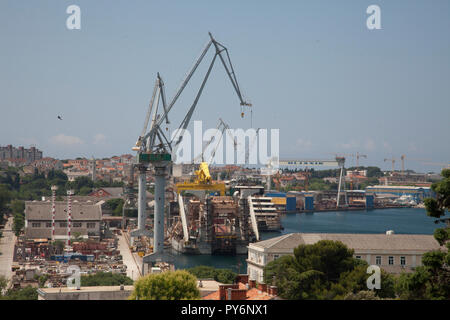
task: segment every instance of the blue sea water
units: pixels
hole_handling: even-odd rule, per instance
[[[435,219],[427,216],[424,209],[408,208],[396,208],[392,209],[382,209],[363,211],[338,211],[306,213],[286,214],[282,216],[282,224],[285,229],[281,232],[266,232],[261,234],[261,239],[263,240],[289,233],[299,232],[308,233],[384,233],[389,230],[393,230],[398,234],[432,234],[436,228],[443,227],[443,223],[435,224]],[[236,272],[246,273],[246,255],[235,256],[203,255],[196,255],[174,254],[174,261],[176,269],[182,269],[200,265],[206,265],[218,268],[224,268],[231,269]]]

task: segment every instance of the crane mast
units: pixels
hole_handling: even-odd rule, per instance
[[[166,177],[169,173],[172,163],[172,155],[176,155],[176,151],[182,140],[184,131],[188,126],[216,60],[218,56],[224,67],[242,106],[251,106],[249,102],[244,101],[229,55],[227,48],[215,40],[210,32],[209,40],[182,82],[174,96],[169,102],[166,98],[164,82],[158,72],[144,123],[144,127],[133,150],[137,152],[137,161],[136,165],[139,171],[138,198],[138,228],[131,233],[131,237],[146,236],[152,235],[145,229],[146,211],[146,173],[150,166],[154,169],[155,185],[155,194],[153,244],[153,253],[144,257],[142,269],[144,271],[144,264],[170,260],[164,252],[164,217]],[[193,102],[187,112],[174,135],[173,139],[168,139],[162,127],[164,120],[167,126],[170,122],[168,115],[191,79],[198,67],[211,47],[215,47],[215,53]],[[160,100],[162,104],[162,110],[159,109]],[[150,121],[150,126],[147,130]]]

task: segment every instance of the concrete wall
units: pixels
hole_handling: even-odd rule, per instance
[[[133,288],[132,286],[125,286],[124,290],[120,290],[118,285],[115,290],[104,290],[100,289],[96,291],[97,290],[86,290],[82,288],[79,290],[63,288],[59,293],[57,288],[41,289],[38,290],[38,300],[125,300],[131,295]]]

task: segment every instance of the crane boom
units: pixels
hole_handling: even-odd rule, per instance
[[[239,87],[234,69],[231,62],[227,48],[214,39],[211,33],[209,33],[210,39],[206,45],[183,81],[180,87],[167,107],[166,107],[164,96],[162,99],[163,101],[164,113],[163,117],[160,117],[155,124],[143,139],[145,140],[150,136],[155,136],[155,132],[162,123],[163,119],[167,119],[167,115],[171,110],[179,97],[189,82],[211,46],[213,44],[216,51],[194,101],[177,130],[174,138],[169,142],[174,144],[173,152],[175,151],[183,138],[183,132],[189,124],[191,118],[205,86],[217,57],[219,57],[223,65],[239,99],[241,106],[250,106],[252,105],[244,100],[241,91]],[[226,56],[229,66],[227,64],[223,55],[222,51],[226,51]],[[164,92],[164,87],[162,82],[160,92]]]

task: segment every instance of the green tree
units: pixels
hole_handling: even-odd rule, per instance
[[[8,186],[3,184],[0,184],[0,224],[4,223],[3,222],[3,216],[7,208],[7,204],[8,204],[11,198],[11,193],[9,190]]]
[[[372,291],[360,291],[356,293],[348,293],[344,298],[344,300],[380,300],[380,298]]]
[[[8,282],[8,281],[5,276],[1,275],[0,276],[0,297],[4,289],[6,289]]]
[[[175,271],[170,271],[158,274],[150,274],[137,280],[134,285],[134,289],[129,299],[132,300],[195,300],[200,299],[200,293],[197,287],[197,278],[190,273],[184,270],[179,270]]]
[[[90,194],[92,192],[92,188],[88,186],[84,186],[80,188],[77,193],[82,196],[86,196]]]
[[[425,205],[428,215],[432,217],[439,218],[445,214],[445,210],[450,210],[450,169],[443,169],[441,173],[443,177],[441,181],[433,183],[431,188],[436,194],[436,199],[430,198],[425,199]]]
[[[195,266],[197,267],[190,268],[185,271],[187,271],[195,276],[199,279],[213,279],[219,282],[226,284],[232,284],[236,278],[237,274],[231,270],[227,269],[219,269],[209,266]]]
[[[445,252],[440,250],[425,253],[422,258],[422,266],[416,268],[415,272],[411,274],[402,274],[398,280],[395,287],[396,291],[400,298],[409,299],[450,299],[450,251]],[[424,199],[427,215],[437,219],[435,223],[444,222],[448,223],[446,228],[439,228],[435,230],[434,236],[441,246],[446,245],[447,249],[450,249],[450,227],[450,218],[445,217],[446,213],[450,208],[450,169],[444,169],[441,174],[443,178],[441,181],[433,183],[431,188],[436,194],[436,198],[430,198]]]
[[[367,269],[368,265],[366,261],[360,260],[359,264],[352,270],[341,274],[339,281],[331,286],[329,296],[336,299],[345,299],[350,293],[355,294],[362,291],[367,290],[367,277],[368,279]],[[395,298],[395,278],[382,269],[381,270],[381,287],[379,290],[375,290],[373,294],[379,298]]]
[[[266,283],[272,284],[277,286],[281,297],[288,299],[332,299],[334,294],[330,295],[329,291],[332,285],[339,282],[341,274],[352,271],[359,262],[353,258],[353,250],[347,248],[342,242],[336,241],[323,240],[311,245],[301,245],[294,249],[294,256],[284,256],[276,260],[271,262],[265,267],[264,274],[264,279]]]
[[[65,246],[65,245],[64,241],[60,240],[56,240],[51,243],[51,244],[56,254],[58,254],[62,253]]]
[[[26,286],[28,287],[17,289],[12,289],[8,290],[6,294],[2,297],[2,299],[7,300],[37,300],[38,298],[37,290],[31,286]]]
[[[124,200],[120,198],[116,198],[108,200],[105,203],[105,207],[110,210],[112,211],[114,216],[122,216],[122,212],[124,203]]]

